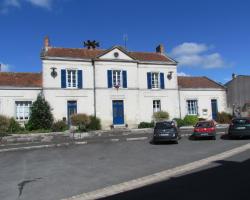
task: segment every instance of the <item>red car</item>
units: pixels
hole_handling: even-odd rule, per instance
[[[204,138],[202,137],[210,138],[214,140],[216,140],[216,129],[215,125],[213,121],[201,121],[197,123],[194,127],[193,133],[192,136],[194,138]]]

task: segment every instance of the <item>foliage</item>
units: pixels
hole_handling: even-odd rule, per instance
[[[4,134],[4,133],[8,132],[9,127],[10,123],[10,119],[8,117],[1,115],[0,116],[0,133]]]
[[[191,125],[195,125],[199,120],[197,116],[190,115],[186,115],[183,120],[183,125],[186,126]]]
[[[89,125],[88,123],[86,127],[87,129],[88,130],[100,130],[101,128],[101,120],[98,118],[94,116],[89,116],[90,120]]]
[[[138,126],[139,129],[146,128],[153,128],[155,124],[153,121],[151,122],[140,122],[140,124]]]
[[[180,118],[174,118],[173,120],[177,122],[177,126],[179,127],[184,126],[184,120]]]
[[[164,111],[157,111],[159,112],[155,112],[153,115],[153,119],[156,121],[168,120],[169,118],[169,113]]]
[[[90,117],[88,115],[84,114],[75,114],[71,116],[71,122],[73,126],[77,126],[79,131],[86,131],[87,127],[88,124],[89,126],[90,122]]]
[[[45,99],[42,94],[39,94],[36,100],[32,105],[31,110],[31,115],[26,127],[30,130],[46,129],[47,130],[51,128],[53,123],[53,116],[51,112],[51,109],[49,104]]]
[[[64,122],[66,121],[60,120],[55,122],[54,122],[51,128],[52,132],[62,132],[68,129],[68,125]]]
[[[16,133],[24,130],[24,128],[20,126],[20,125],[14,118],[10,118],[9,121],[8,132],[11,133]]]
[[[220,112],[222,113],[218,113],[217,116],[217,122],[220,123],[230,123],[232,119],[232,115],[228,113],[224,112]]]

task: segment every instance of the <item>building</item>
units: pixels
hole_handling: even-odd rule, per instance
[[[225,84],[225,85],[227,89],[227,99],[228,105],[232,113],[237,116],[240,115],[246,116],[250,116],[250,93],[249,89],[250,85],[250,76],[244,75],[237,75],[237,77],[234,73],[232,76],[232,80],[231,80]]]
[[[210,118],[215,117],[210,114],[217,111],[222,111],[226,109],[226,95],[224,87],[204,77],[197,78],[189,77],[177,77],[177,62],[169,57],[164,52],[164,48],[161,44],[157,47],[155,52],[131,52],[118,45],[106,50],[96,49],[90,46],[89,48],[59,48],[51,46],[47,36],[44,42],[44,47],[41,53],[42,67],[42,73],[0,73],[0,110],[4,115],[16,117],[17,120],[26,121],[29,116],[29,108],[39,92],[43,93],[46,99],[51,104],[53,115],[56,120],[68,120],[71,114],[78,113],[85,113],[89,115],[95,115],[101,119],[103,128],[108,129],[111,125],[120,126],[136,127],[142,121],[151,122],[153,113],[157,111],[167,111],[171,118],[176,118],[183,117],[187,114]]]

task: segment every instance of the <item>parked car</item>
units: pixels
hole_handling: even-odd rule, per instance
[[[250,137],[250,117],[242,117],[240,118],[234,118],[231,123],[229,127],[228,132],[229,138],[239,138]]]
[[[214,140],[216,140],[216,127],[214,122],[212,121],[199,121],[201,122],[197,122],[195,126],[194,125],[194,129],[193,132],[192,137],[196,139],[197,138],[210,138]]]
[[[179,132],[178,129],[176,122],[172,120],[173,121],[166,121],[158,122],[155,124],[153,137],[153,141],[154,143],[159,142],[173,142],[178,143],[178,141],[180,138]]]

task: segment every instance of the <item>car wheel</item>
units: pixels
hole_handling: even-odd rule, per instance
[[[216,136],[214,136],[213,135],[212,140],[216,140]]]

